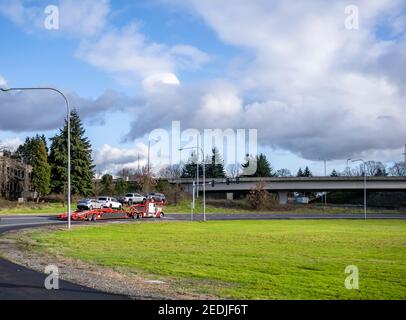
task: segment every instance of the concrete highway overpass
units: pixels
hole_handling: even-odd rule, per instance
[[[287,178],[241,178],[238,184],[235,179],[231,179],[228,185],[226,179],[206,179],[206,192],[211,193],[224,193],[247,192],[256,187],[257,183],[264,182],[264,189],[270,192],[274,192],[279,194],[280,203],[283,204],[287,202],[287,194],[290,192],[321,192],[344,191],[359,191],[364,189],[364,177],[291,177]],[[406,177],[367,177],[367,191],[406,191]],[[168,180],[172,184],[179,183],[184,191],[192,193],[192,187],[194,179],[180,179],[176,180]],[[211,185],[214,180],[214,186]],[[200,191],[203,189],[200,186]]]

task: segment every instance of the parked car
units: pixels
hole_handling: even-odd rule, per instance
[[[123,204],[128,204],[130,205],[138,203],[142,203],[146,198],[146,197],[140,194],[136,193],[128,193],[124,196],[119,198],[119,202],[120,202]]]
[[[164,194],[160,193],[151,192],[146,195],[146,197],[148,200],[153,199],[155,201],[159,201],[166,202],[166,198]]]
[[[108,196],[103,196],[97,198],[98,201],[104,209],[105,208],[122,209],[122,205],[116,198],[106,197]]]
[[[102,208],[102,206],[100,202],[99,202],[95,199],[83,199],[78,202],[77,207],[80,210],[89,210],[98,209]]]

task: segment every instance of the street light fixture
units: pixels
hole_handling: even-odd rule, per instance
[[[70,114],[70,106],[69,101],[66,95],[58,89],[50,87],[22,87],[18,88],[0,88],[0,91],[4,92],[17,91],[40,91],[38,90],[47,91],[52,91],[57,93],[62,96],[66,104],[67,112],[68,139],[67,143],[68,155],[68,193],[68,229],[72,228],[71,227],[71,151],[71,145]]]
[[[206,186],[205,167],[205,160],[204,151],[201,147],[195,146],[197,147],[180,148],[179,151],[194,149],[200,150],[202,152],[203,160],[202,158],[203,164],[203,220],[206,221],[206,194],[205,196]],[[198,182],[199,170],[197,170],[197,181],[196,190],[198,190]],[[197,157],[197,168],[199,165],[199,160]]]
[[[319,160],[324,162],[324,177],[327,177],[327,162],[332,160],[330,159],[321,159]],[[327,204],[327,190],[324,195],[324,197],[325,207]]]
[[[147,168],[148,184],[148,190],[149,188],[150,171],[150,155],[151,141],[155,143],[159,141],[159,139],[149,139],[148,144],[148,155]]]
[[[367,191],[366,174],[366,164],[364,160],[362,159],[358,159],[356,160],[352,160],[352,162],[362,162],[363,164],[364,182],[364,211],[365,221],[367,218],[367,194],[366,189]],[[351,160],[350,158],[349,160]]]

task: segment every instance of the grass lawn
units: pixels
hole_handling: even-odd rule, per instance
[[[301,214],[305,213],[316,214],[328,214],[349,213],[360,214],[364,213],[364,209],[360,207],[330,206],[326,206],[318,204],[306,205],[297,205],[286,208],[282,207],[280,208],[276,207],[272,209],[264,210],[246,209],[228,208],[207,204],[206,207],[206,213],[228,213],[232,214],[245,213],[269,213],[282,214],[286,213]],[[165,206],[165,213],[191,213],[191,201],[185,200],[176,205],[170,204]],[[406,210],[390,209],[385,209],[369,208],[368,213],[379,213],[384,214],[386,213],[391,214],[402,213],[406,214]],[[196,203],[195,213],[203,213],[203,208],[200,198]]]
[[[36,233],[32,235],[35,242],[33,249],[52,253],[57,252],[66,256],[118,269],[124,272],[135,272],[173,281],[179,286],[202,293],[214,294],[222,298],[253,299],[406,299],[406,221],[395,220],[381,221],[338,221],[238,221],[197,223],[179,222],[160,222],[106,225],[77,228],[71,231],[57,231],[50,233]],[[347,275],[344,271],[349,264],[359,267],[359,290],[346,290],[343,284]]]
[[[56,214],[60,213],[67,212],[67,205],[62,205],[62,203],[28,203],[26,204],[15,204],[11,206],[8,205],[0,208],[0,215],[26,214]],[[72,203],[72,210],[76,210],[76,203]]]

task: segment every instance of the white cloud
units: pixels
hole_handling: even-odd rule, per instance
[[[148,89],[158,83],[174,85],[178,85],[179,81],[175,70],[184,68],[191,69],[196,69],[209,60],[208,55],[194,47],[186,45],[176,45],[172,47],[150,41],[139,31],[137,25],[132,25],[121,29],[113,29],[96,38],[83,40],[79,48],[76,53],[77,57],[98,68],[110,73],[123,82],[127,82],[131,83],[139,80],[144,81],[144,85]]]
[[[134,146],[130,148],[119,148],[106,144],[94,151],[93,157],[98,171],[105,173],[109,173],[114,175],[124,168],[129,169],[135,169],[142,168],[147,165],[148,159],[148,145],[138,141],[134,141]],[[160,164],[165,166],[168,162],[163,161],[158,153],[154,151],[154,146],[151,146],[150,155],[150,166],[151,172],[158,172],[161,167]]]
[[[24,143],[20,138],[21,137],[14,137],[16,138],[11,138],[0,141],[0,152],[2,148],[10,149],[11,150],[15,150],[21,145]]]
[[[247,50],[249,59],[230,78],[236,88],[233,93],[228,85],[217,86],[202,84],[199,90],[191,87],[164,93],[158,98],[149,98],[144,106],[164,114],[168,104],[172,106],[171,119],[182,120],[185,126],[202,127],[235,127],[257,128],[262,144],[288,150],[307,158],[316,159],[323,157],[339,159],[361,154],[375,154],[380,150],[397,150],[404,142],[398,139],[406,134],[404,105],[406,101],[405,74],[406,38],[400,35],[399,27],[402,23],[402,1],[353,1],[360,11],[360,30],[351,32],[344,27],[346,4],[340,1],[327,1],[296,2],[256,0],[252,1],[236,0],[231,6],[227,0],[190,0],[186,4],[215,31],[223,42]],[[386,24],[399,37],[387,39],[377,36],[377,30]],[[144,125],[133,129],[131,136],[144,133],[149,127]],[[165,122],[171,120],[165,116],[160,119]],[[168,2],[180,4],[178,0]]]
[[[187,45],[174,45],[170,50],[170,54],[175,60],[177,64],[180,68],[187,69],[199,69],[201,65],[205,64],[211,60],[210,56],[206,53],[201,51],[193,46]]]
[[[0,74],[0,86],[6,86],[7,84],[7,83],[6,79],[2,76]]]
[[[144,36],[138,31],[136,26],[133,25],[122,30],[112,30],[95,39],[83,41],[76,55],[81,59],[94,66],[113,74],[135,78],[142,77],[146,77],[153,74],[171,72],[174,68],[172,61],[165,54],[166,48],[161,44],[147,42]]]
[[[51,32],[55,35],[68,35],[81,38],[95,35],[101,32],[107,26],[107,18],[110,11],[110,0],[104,0],[97,1],[91,0],[83,0],[79,3],[75,0],[61,0],[56,4],[59,10],[59,29]],[[37,3],[26,0],[3,0],[0,9],[0,13],[21,27],[27,32],[31,33],[35,31],[46,31],[44,24],[46,17],[45,8],[49,3]]]
[[[60,96],[54,93],[46,92],[29,91],[25,92],[11,92],[0,95],[0,130],[19,132],[23,132],[39,130],[44,131],[56,129],[61,127],[66,116],[66,110],[63,106]],[[103,117],[106,112],[110,110],[120,111],[128,107],[134,102],[129,99],[119,95],[113,91],[107,91],[95,99],[87,99],[79,96],[75,93],[68,93],[68,97],[73,107],[77,108],[79,113],[83,120],[94,122],[103,122]]]
[[[113,164],[117,165],[121,165],[131,163],[138,162],[138,157],[140,157],[140,160],[144,160],[145,156],[147,153],[147,146],[139,142],[133,149],[124,149],[110,146],[106,144],[104,145],[94,153],[94,161],[96,165],[100,168],[104,168]]]
[[[107,24],[107,18],[110,11],[110,0],[101,0],[97,1],[91,0],[81,0],[79,5],[78,0],[61,0],[59,5],[60,21],[60,30],[66,33],[82,37],[87,36],[92,36],[100,33],[104,29]]]
[[[142,81],[142,85],[145,91],[149,93],[153,93],[165,86],[178,86],[180,85],[180,81],[175,74],[171,73],[163,73],[159,74],[156,74],[149,76]]]

